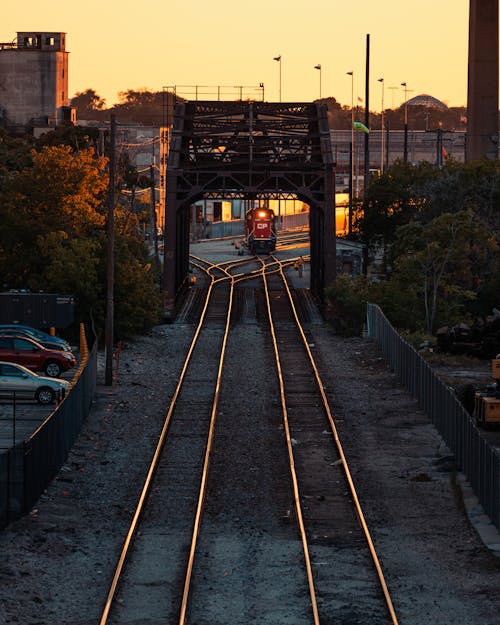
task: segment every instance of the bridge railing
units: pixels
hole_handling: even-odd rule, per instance
[[[440,380],[426,361],[398,334],[377,305],[367,304],[367,329],[369,337],[375,339],[380,346],[386,360],[406,388],[413,394],[420,406],[428,415],[445,442],[454,455],[457,469],[464,473],[484,510],[496,527],[500,530],[500,454],[487,440],[451,389]]]
[[[234,236],[235,237],[244,236],[245,230],[245,223],[244,219],[235,219],[228,221],[212,221],[204,223],[190,224],[190,236],[192,241],[201,240],[209,238],[215,239]],[[304,228],[309,226],[309,212],[302,212],[300,213],[277,216],[276,223],[276,228],[278,232],[285,230],[299,228]]]

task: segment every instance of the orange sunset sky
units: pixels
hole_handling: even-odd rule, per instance
[[[401,82],[407,82],[407,97],[428,92],[451,106],[466,106],[469,0],[420,0],[416,2],[401,0],[358,0],[349,2],[333,0],[210,0],[151,0],[145,3],[126,0],[88,0],[84,3],[53,0],[48,4],[35,0],[3,0],[0,42],[13,41],[18,30],[65,31],[70,54],[69,77],[70,96],[91,87],[110,105],[118,101],[121,90],[146,88],[155,91],[171,85],[257,86],[264,83],[266,101],[279,100],[279,63],[272,58],[281,54],[282,101],[309,101],[319,97],[320,76],[322,97],[334,96],[341,104],[351,104],[351,79],[345,72],[354,71],[354,100],[364,99],[366,35],[371,34],[370,109],[380,111],[382,94],[378,78],[384,77],[384,108],[399,106],[405,97]]]

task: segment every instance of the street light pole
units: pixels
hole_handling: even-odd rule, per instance
[[[381,104],[381,174],[384,170],[384,78],[379,78],[378,80],[381,84],[382,89]]]
[[[283,101],[282,100],[282,57],[283,56],[279,55],[275,57],[272,59],[276,61],[279,63],[279,102]]]
[[[313,68],[319,70],[319,99],[321,99],[322,95],[322,69],[321,64],[318,64]]]
[[[404,153],[403,158],[406,163],[408,159],[408,118],[407,95],[407,83],[402,81],[401,85],[404,89],[404,96],[405,100],[404,105]]]
[[[355,157],[354,134],[354,72],[350,71],[345,74],[351,76],[351,148],[350,153],[351,159],[350,168],[351,170],[350,174],[351,182],[351,190],[349,200],[349,208],[348,231],[349,236],[352,231],[353,198],[354,188],[354,167]]]

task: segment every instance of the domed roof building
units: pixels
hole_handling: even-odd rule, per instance
[[[416,106],[421,106],[440,110],[444,110],[448,109],[447,105],[433,96],[426,94],[421,94],[409,99],[406,103],[407,105]]]

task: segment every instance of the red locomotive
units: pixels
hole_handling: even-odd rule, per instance
[[[274,251],[276,247],[276,230],[275,217],[274,213],[271,209],[259,207],[250,209],[246,212],[245,228],[246,240],[248,248],[251,254],[265,253],[267,254]]]

